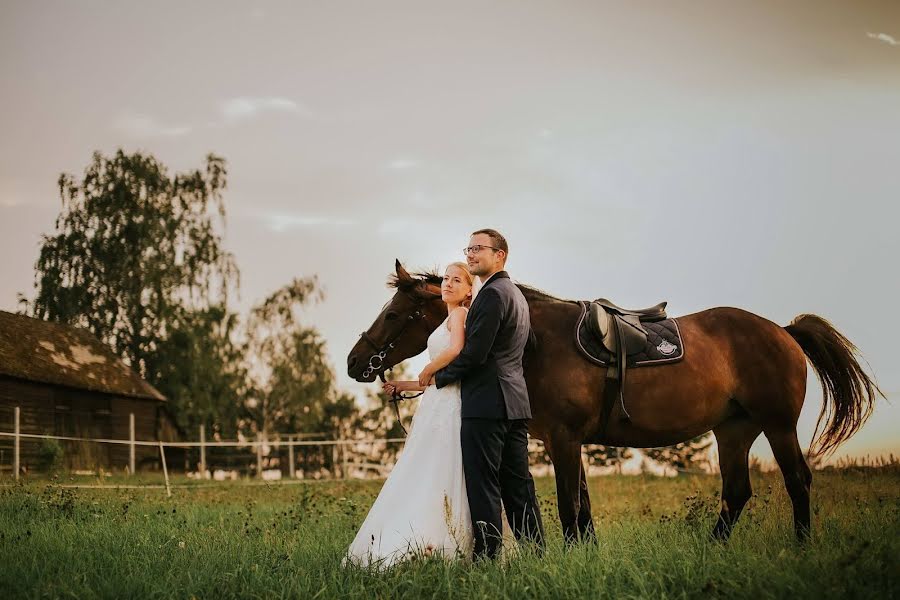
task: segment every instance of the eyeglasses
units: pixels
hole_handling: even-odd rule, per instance
[[[480,253],[483,249],[487,248],[495,250],[501,250],[501,249],[494,247],[482,245],[474,245],[463,249],[464,256],[468,256],[470,254],[476,254]]]

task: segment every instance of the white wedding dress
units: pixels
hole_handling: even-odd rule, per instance
[[[442,555],[446,557],[471,557],[473,537],[462,462],[460,437],[461,417],[460,385],[456,383],[439,389],[432,385],[425,390],[413,419],[405,445],[396,463],[351,545],[344,561],[363,566],[387,567],[415,555]],[[449,346],[451,337],[446,320],[429,337],[427,345],[429,356],[432,360]]]

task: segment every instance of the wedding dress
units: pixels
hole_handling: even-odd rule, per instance
[[[388,567],[412,556],[439,554],[449,558],[458,556],[471,557],[473,537],[462,462],[460,435],[461,417],[460,385],[456,383],[439,389],[432,385],[425,390],[413,419],[405,445],[394,467],[349,548],[345,561],[362,566]],[[451,337],[446,320],[429,337],[427,345],[429,356],[432,360],[449,347]]]

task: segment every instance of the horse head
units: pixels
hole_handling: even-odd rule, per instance
[[[390,277],[388,285],[396,289],[394,296],[383,308],[369,328],[361,334],[360,339],[351,350],[347,360],[349,376],[360,382],[371,382],[395,365],[422,352],[426,347],[428,337],[446,317],[447,310],[440,294],[440,276],[430,273],[410,275],[397,259],[395,265],[396,273]]]

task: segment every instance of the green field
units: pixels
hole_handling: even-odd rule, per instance
[[[814,480],[812,541],[803,548],[794,543],[787,497],[778,473],[754,475],[754,496],[727,546],[707,540],[718,511],[718,477],[692,476],[670,479],[618,476],[590,480],[600,543],[565,549],[555,514],[555,494],[552,479],[539,479],[538,488],[550,542],[544,557],[521,553],[501,564],[446,563],[436,559],[414,561],[384,574],[340,567],[341,557],[382,483],[376,481],[312,482],[283,485],[194,484],[176,488],[170,500],[161,489],[74,489],[61,486],[71,480],[35,481],[0,488],[0,597],[211,598],[293,597],[298,598],[598,598],[750,597],[755,598],[900,598],[900,468],[893,466],[818,472]]]

